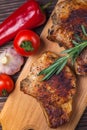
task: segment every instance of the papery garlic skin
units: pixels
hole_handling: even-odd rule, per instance
[[[4,73],[9,75],[13,75],[19,71],[20,71],[21,67],[22,66],[24,62],[24,58],[17,53],[14,49],[13,47],[9,47],[5,49],[0,55],[0,73]]]

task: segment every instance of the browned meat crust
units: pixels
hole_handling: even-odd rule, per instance
[[[75,95],[76,91],[76,80],[75,76],[71,70],[68,66],[65,66],[65,67],[59,75],[55,75],[50,78],[49,80],[45,81],[41,81],[41,79],[45,76],[43,75],[37,76],[37,75],[41,70],[46,68],[55,61],[58,57],[59,56],[54,53],[50,52],[46,52],[36,61],[38,62],[33,63],[32,67],[31,67],[29,75],[24,79],[21,81],[20,85],[21,91],[34,97],[39,101],[42,107],[48,123],[50,127],[56,128],[57,127],[65,123],[70,120],[69,119],[72,111],[72,106],[73,96]]]
[[[82,32],[81,25],[84,25],[87,29],[87,1],[85,0],[65,0],[65,1],[58,3],[56,7],[52,16],[52,21],[53,25],[52,26],[50,30],[49,28],[48,35],[48,39],[54,41],[58,42],[61,45],[59,46],[64,46],[65,48],[69,48],[73,47],[72,38],[74,41],[75,37],[75,34],[78,34],[81,38],[86,39],[87,39],[87,37],[84,37]]]
[[[87,73],[87,48],[85,48],[77,59],[75,63],[75,70],[78,75],[86,75]]]

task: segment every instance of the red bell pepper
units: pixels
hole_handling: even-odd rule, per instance
[[[3,22],[0,25],[0,46],[13,39],[18,32],[19,31],[23,29],[28,29],[26,28],[31,29],[37,27],[43,24],[46,20],[46,16],[42,9],[41,8],[39,4],[39,3],[34,0],[29,0],[20,7],[13,13]]]

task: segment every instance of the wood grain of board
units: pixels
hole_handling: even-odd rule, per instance
[[[30,130],[28,129],[37,130],[54,130],[50,128],[49,128],[42,110],[39,103],[33,98],[32,97],[27,95],[20,91],[20,82],[23,78],[27,77],[26,76],[29,72],[30,67],[32,64],[32,62],[36,62],[36,59],[45,51],[49,50],[53,52],[59,53],[64,48],[60,48],[56,43],[53,43],[47,40],[47,37],[46,39],[48,29],[51,25],[51,20],[50,18],[41,35],[41,47],[39,51],[36,55],[29,58],[26,63],[16,83],[16,87],[12,94],[9,96],[5,104],[3,109],[0,114],[0,121],[2,125],[2,130]],[[67,124],[60,127],[55,130],[74,130],[85,109],[87,104],[87,87],[86,80],[87,82],[87,77],[77,77],[77,92],[75,97],[74,98],[73,106],[73,110],[72,114],[71,119]]]

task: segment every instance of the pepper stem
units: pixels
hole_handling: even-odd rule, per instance
[[[32,45],[32,42],[30,41],[23,41],[21,45],[19,46],[22,48],[26,51],[33,51],[34,49]]]
[[[41,6],[41,7],[43,10],[48,8],[52,3],[52,0],[46,4]]]

